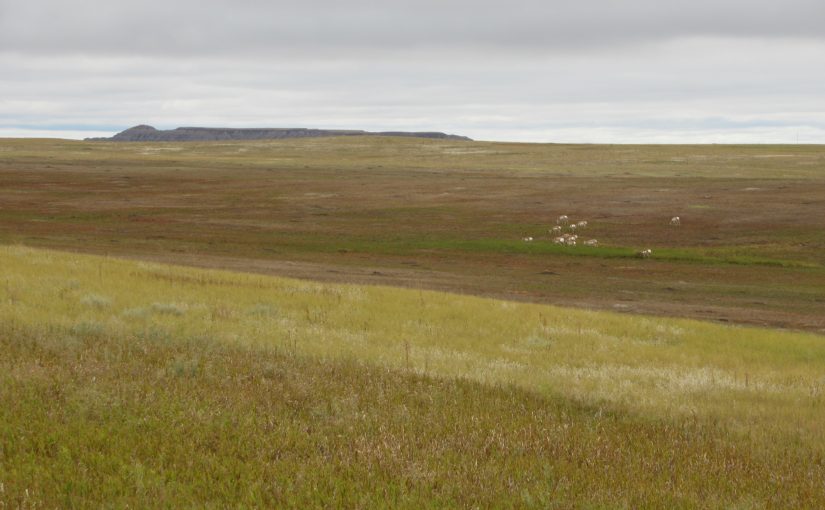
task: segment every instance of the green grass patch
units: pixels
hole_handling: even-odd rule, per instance
[[[402,255],[425,251],[461,252],[466,253],[494,253],[540,255],[580,256],[615,259],[628,258],[639,258],[638,249],[618,246],[605,246],[591,247],[580,245],[572,246],[558,245],[546,240],[527,242],[520,240],[482,239],[471,240],[449,239],[388,239],[379,241],[358,241],[344,240],[337,242],[316,243],[296,241],[288,244],[308,250],[326,251],[330,252],[344,250],[367,253]],[[818,268],[822,265],[812,262],[770,258],[744,254],[717,253],[713,250],[694,248],[655,248],[651,260],[658,260],[713,265],[725,264],[798,268]]]

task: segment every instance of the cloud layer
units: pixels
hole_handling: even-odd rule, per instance
[[[518,0],[506,2],[428,0],[383,2],[322,0],[304,4],[247,0],[231,2],[153,1],[123,3],[82,0],[68,2],[0,0],[0,136],[102,134],[145,122],[164,128],[182,125],[444,130],[482,139],[540,141],[653,142],[825,142],[825,72],[820,62],[825,52],[825,3],[803,0],[783,2],[703,1],[677,3],[645,0],[561,2]]]

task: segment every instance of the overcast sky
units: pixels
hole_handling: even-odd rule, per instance
[[[187,126],[352,128],[374,130],[439,130],[487,140],[566,142],[733,143],[825,143],[825,0],[577,0],[445,0],[385,1],[177,0],[0,0],[0,136],[57,136],[70,138],[109,135],[138,123],[163,128]]]

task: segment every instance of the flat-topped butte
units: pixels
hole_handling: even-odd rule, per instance
[[[111,137],[86,138],[90,141],[128,141],[141,142],[172,141],[176,142],[187,141],[263,140],[270,139],[305,138],[344,136],[389,136],[472,141],[467,137],[437,132],[405,132],[401,131],[381,132],[372,132],[361,130],[342,130],[295,128],[218,128],[196,127],[181,127],[169,130],[160,130],[148,125],[138,125],[123,131]]]

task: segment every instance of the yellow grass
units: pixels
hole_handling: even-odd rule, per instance
[[[744,433],[798,440],[817,450],[825,446],[825,337],[809,334],[563,308],[395,288],[325,284],[265,276],[193,269],[7,246],[0,249],[0,322],[31,326],[49,326],[76,333],[92,332],[118,336],[134,334],[199,338],[264,347],[329,359],[354,359],[429,375],[464,378],[494,385],[513,385],[539,393],[567,397],[587,403],[605,404],[653,416],[699,416],[722,420]]]
[[[825,503],[825,410],[821,395],[825,379],[825,340],[822,336],[552,307],[394,288],[323,284],[265,276],[193,269],[11,246],[0,248],[0,508],[107,507],[363,507],[708,508],[822,507]]]

